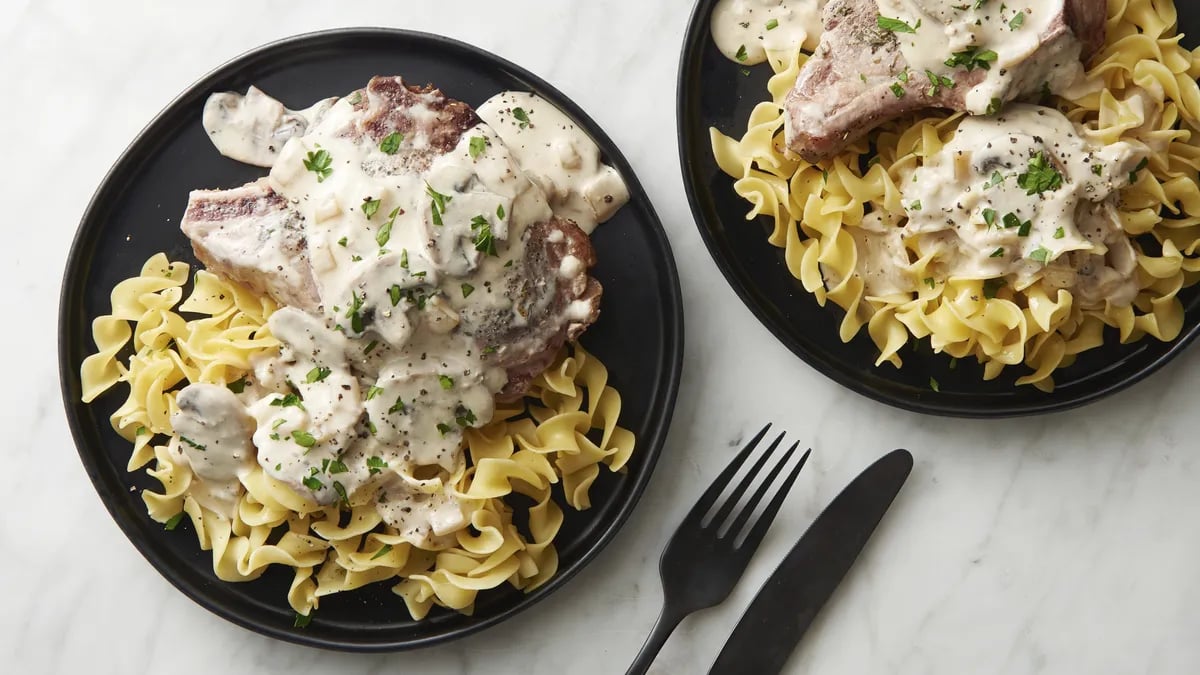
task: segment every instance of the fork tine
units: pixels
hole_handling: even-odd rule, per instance
[[[751,555],[761,542],[795,481],[811,455],[812,450],[808,449],[783,483],[760,517],[752,526],[745,536],[740,542],[735,540],[735,545],[747,550]]]
[[[724,489],[730,482],[762,439],[772,426],[769,422],[752,439],[735,458],[725,470],[714,480],[685,517],[684,522],[701,520],[711,508]]]
[[[709,522],[716,525],[720,528],[730,516],[740,499],[748,490],[755,479],[760,475],[763,468],[783,440],[784,434],[780,433],[756,462],[750,471],[746,474]]]
[[[776,462],[753,496],[748,501],[721,535],[732,533],[735,537],[739,535],[772,485],[794,454],[800,444],[797,440],[786,452],[780,460]]]

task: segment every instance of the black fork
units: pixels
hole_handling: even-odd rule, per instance
[[[806,451],[799,462],[787,476],[757,520],[750,524],[755,510],[800,444],[794,443],[774,465],[751,498],[739,512],[734,513],[738,503],[761,473],[785,437],[781,432],[722,504],[714,510],[718,500],[770,428],[768,423],[745,447],[722,474],[718,476],[687,515],[669,542],[660,560],[660,570],[664,591],[664,607],[653,630],[626,675],[640,675],[645,673],[668,638],[683,618],[696,611],[719,604],[727,598],[741,577],[811,452]]]

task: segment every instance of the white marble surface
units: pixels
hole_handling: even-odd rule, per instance
[[[899,444],[917,455],[916,472],[869,549],[788,665],[788,671],[849,674],[1076,673],[1200,673],[1199,488],[1194,402],[1200,398],[1200,349],[1193,349],[1151,380],[1086,410],[1030,420],[984,423],[921,417],[877,405],[829,383],[775,342],[728,288],[700,241],[685,201],[676,159],[674,101],[677,53],[692,0],[403,2],[271,1],[2,0],[0,79],[8,96],[0,132],[4,160],[0,188],[5,243],[0,248],[0,303],[13,328],[2,333],[8,386],[1,389],[6,503],[0,514],[0,667],[8,673],[276,672],[573,673],[622,673],[648,632],[661,602],[655,561],[669,533],[700,490],[725,462],[730,444],[769,418],[817,451],[743,582],[724,605],[688,619],[662,652],[656,673],[704,673],[753,592],[822,505],[867,462]],[[170,587],[130,545],[105,512],[77,460],[60,403],[54,342],[60,276],[76,222],[95,186],[131,137],[180,90],[226,59],[268,40],[310,30],[353,25],[387,25],[441,32],[488,48],[544,76],[586,108],[621,146],[644,183],[670,234],[682,277],[688,321],[684,382],[667,447],[639,510],[595,564],[546,602],[501,626],[447,646],[395,656],[356,656],[316,651],[262,638],[213,616]]]

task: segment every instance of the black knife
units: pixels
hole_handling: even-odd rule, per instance
[[[848,485],[815,520],[760,590],[742,617],[710,671],[709,675],[768,675],[779,673],[800,639],[854,562],[897,495],[913,467],[913,456],[905,450],[896,450],[874,463]]]

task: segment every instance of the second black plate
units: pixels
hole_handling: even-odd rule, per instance
[[[595,556],[628,517],[646,485],[665,438],[679,381],[682,352],[682,316],[677,273],[664,231],[633,171],[612,142],[582,110],[544,81],[497,56],[446,38],[398,30],[352,29],[301,36],[263,47],[222,66],[183,93],[140,134],[103,181],[81,222],[65,271],[60,311],[60,365],[64,403],[82,462],[112,517],[148,561],[174,585],[206,608],[243,626],[277,638],[325,648],[375,652],[417,647],[456,638],[502,621],[559,588]],[[410,620],[402,600],[384,583],[323,598],[310,626],[293,629],[293,614],[286,600],[291,571],[273,568],[259,580],[243,584],[222,583],[213,576],[211,554],[200,550],[189,524],[171,533],[148,517],[139,491],[160,486],[141,472],[125,472],[131,446],[112,431],[108,419],[127,394],[120,385],[88,406],[80,402],[79,365],[92,350],[90,321],[109,310],[109,292],[118,281],[137,275],[145,259],[162,250],[173,260],[196,261],[178,225],[191,189],[238,186],[264,172],[219,156],[200,125],[204,101],[213,91],[243,91],[252,83],[294,108],[362,87],[374,75],[397,75],[417,84],[434,83],[449,96],[476,106],[500,90],[532,91],[553,103],[587,130],[629,185],[632,201],[592,237],[600,263],[594,273],[605,287],[601,318],[585,336],[582,343],[608,365],[611,383],[623,394],[622,424],[637,434],[638,446],[625,474],[602,473],[593,488],[593,509],[580,513],[565,507],[566,520],[555,542],[561,560],[558,576],[528,595],[506,587],[479,594],[473,617],[437,609],[421,623]]]
[[[788,271],[781,251],[768,244],[769,222],[745,222],[749,205],[734,193],[733,180],[719,170],[711,151],[708,128],[715,127],[728,135],[741,136],[752,108],[767,97],[766,82],[772,73],[766,64],[747,70],[723,57],[711,38],[710,19],[717,0],[698,0],[685,38],[678,81],[678,131],[684,183],[699,230],[709,250],[730,284],[763,324],[796,355],[833,380],[867,397],[911,411],[961,417],[1004,417],[1043,413],[1080,406],[1125,388],[1155,372],[1200,335],[1200,285],[1185,290],[1179,296],[1186,309],[1184,333],[1174,342],[1162,343],[1150,338],[1126,346],[1118,343],[1115,333],[1106,336],[1105,347],[1085,352],[1072,366],[1055,371],[1056,390],[1049,395],[1029,386],[1016,387],[1021,368],[1009,368],[998,380],[984,382],[980,365],[964,361],[953,367],[948,356],[934,354],[925,340],[900,352],[905,365],[899,370],[887,364],[873,367],[879,352],[864,330],[850,343],[841,343],[836,328],[844,313],[831,303],[823,309]],[[1194,46],[1200,36],[1200,5],[1178,1],[1180,30],[1190,36],[1184,42]],[[931,387],[931,378],[938,383],[938,392]]]

